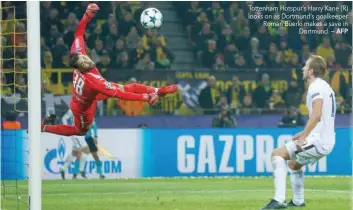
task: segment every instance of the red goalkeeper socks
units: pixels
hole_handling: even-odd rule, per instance
[[[141,93],[152,93],[156,92],[156,88],[149,86],[137,83],[130,83],[132,84],[124,85],[124,89],[126,92]]]
[[[71,126],[62,124],[60,125],[45,125],[42,127],[42,131],[45,132],[51,133],[64,136],[80,135],[80,133],[76,128],[75,126]]]

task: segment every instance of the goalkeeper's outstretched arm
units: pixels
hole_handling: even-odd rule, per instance
[[[89,4],[84,15],[80,21],[76,29],[75,34],[74,46],[70,53],[79,53],[86,54],[84,39],[84,35],[86,27],[89,22],[95,15],[99,8],[96,4],[92,3],[90,4]]]

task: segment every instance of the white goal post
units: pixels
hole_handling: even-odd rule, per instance
[[[28,203],[29,210],[42,210],[41,199],[42,185],[41,181],[42,177],[41,144],[41,127],[40,129],[41,121],[41,76],[40,43],[40,8],[39,1],[27,1],[27,43],[28,65],[28,117],[29,151],[29,192],[28,190],[29,198],[29,205]]]

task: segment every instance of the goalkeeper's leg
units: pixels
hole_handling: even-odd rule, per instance
[[[56,123],[56,116],[54,115],[45,118],[45,119],[41,126],[41,128],[42,132],[46,132],[59,135],[66,136],[74,136],[74,135],[78,136],[82,136],[86,134],[93,121],[93,118],[94,112],[91,117],[87,115],[83,116],[73,113],[74,115],[74,121],[75,125],[73,126],[61,124],[59,125],[55,125]]]
[[[159,95],[160,96],[164,96],[164,95],[177,92],[178,88],[178,86],[176,85],[172,85],[164,86],[160,88],[156,88],[149,86],[137,83],[130,83],[132,84],[124,85],[123,87],[124,91],[128,92],[139,93],[155,93]]]
[[[116,83],[112,83],[115,87],[127,92],[138,93],[142,94],[143,93],[147,93],[147,94],[151,93],[155,93],[159,95],[159,96],[163,96],[167,94],[174,93],[178,91],[178,86],[176,85],[172,85],[164,86],[160,88],[157,88],[149,86],[142,84],[137,83],[133,83],[126,85],[121,85]],[[96,99],[99,101],[101,100],[105,100],[111,97],[101,94],[99,94]]]
[[[66,136],[72,136],[74,135],[81,136],[83,135],[86,134],[81,131],[77,131],[79,130],[74,126],[71,126],[62,124],[58,125],[42,125],[42,132],[46,132],[59,135]]]

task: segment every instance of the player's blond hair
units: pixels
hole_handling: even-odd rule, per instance
[[[327,69],[327,65],[325,59],[322,57],[318,55],[310,55],[309,60],[310,58],[309,68],[312,69],[313,69],[313,73],[315,77],[320,77],[322,78],[325,74]]]

